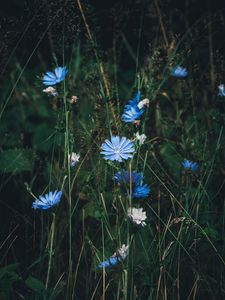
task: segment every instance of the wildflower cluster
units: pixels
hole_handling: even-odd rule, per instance
[[[106,139],[100,148],[104,159],[110,161],[116,161],[120,163],[124,160],[128,160],[129,158],[133,158],[135,151],[135,146],[133,142],[125,137],[112,136],[110,140]],[[147,198],[151,191],[148,185],[143,183],[144,176],[142,172],[132,171],[131,172],[124,169],[120,171],[115,173],[113,178],[123,189],[129,191],[128,186],[131,186],[131,196],[128,191],[127,196],[133,199],[138,198]],[[138,91],[133,99],[128,101],[128,103],[125,107],[122,116],[122,120],[127,123],[132,123],[137,124],[138,120],[145,110],[145,107],[149,105],[149,99],[144,99],[140,102],[141,93],[142,92]],[[141,208],[129,207],[127,211],[127,216],[134,224],[144,226],[146,225],[145,221],[147,218],[146,212]],[[123,245],[126,255],[119,255],[115,254],[105,261],[101,262],[98,266],[98,268],[109,268],[118,264],[123,259],[127,256],[129,244],[128,246]],[[138,131],[136,135],[136,140],[139,141],[139,145],[143,144],[146,138],[147,137],[143,134],[140,135]]]
[[[130,199],[140,199],[147,198],[151,191],[150,187],[144,182],[144,174],[135,170],[130,170],[122,169],[121,171],[117,171],[113,177],[114,180],[118,183],[121,188]],[[124,160],[127,160],[134,157],[135,151],[135,146],[133,142],[125,137],[112,136],[110,140],[106,139],[104,143],[101,146],[101,153],[104,159],[110,161],[116,161],[120,163]],[[128,101],[128,103],[125,107],[122,116],[122,121],[128,123],[139,124],[140,120],[139,119],[143,114],[145,110],[145,107],[149,105],[149,101],[147,98],[140,101],[141,93],[139,90],[133,99]],[[127,210],[127,216],[136,226],[146,226],[147,215],[143,208],[130,206]],[[118,265],[122,260],[120,255],[114,254],[108,260],[101,262],[98,266],[98,268],[109,268]],[[178,66],[171,70],[171,75],[178,78],[185,78],[188,74],[186,69]],[[184,170],[188,170],[195,172],[198,168],[198,164],[188,160],[184,160],[182,163]],[[140,147],[145,141],[146,137],[145,133],[140,135],[138,131],[135,136],[135,140],[138,141]]]
[[[57,92],[56,88],[52,87],[52,86],[64,81],[68,71],[66,67],[56,67],[53,72],[48,72],[44,75],[42,79],[43,83],[48,88],[43,89],[43,92],[49,95],[56,96],[58,96],[58,92]],[[39,196],[39,198],[34,201],[31,208],[43,210],[47,210],[52,207],[56,205],[60,202],[62,195],[62,191],[57,191],[57,190],[53,192],[51,191],[43,196]],[[73,167],[79,162],[80,156],[80,155],[73,152],[68,156],[68,161],[70,166]]]
[[[139,203],[138,207],[133,207],[131,200],[147,198],[151,192],[151,190],[148,184],[144,183],[144,174],[135,170],[127,170],[122,168],[114,174],[113,178],[119,185],[129,201],[129,205],[127,205],[127,215],[124,216],[136,225],[136,226],[143,227],[147,225],[147,215]],[[147,137],[144,133],[139,135],[139,130],[135,135],[134,142],[130,139],[124,136],[112,135],[110,139],[106,139],[102,144],[100,153],[106,161],[121,163],[129,159],[133,159],[135,154],[135,148],[143,145]],[[139,89],[134,98],[128,101],[128,104],[126,104],[121,118],[123,122],[127,123],[140,124],[140,117],[145,113],[145,108],[149,106],[149,99],[145,98],[141,101],[141,93]],[[43,77],[43,84],[48,87],[42,90],[45,94],[53,96],[58,96],[58,91],[54,86],[64,81],[68,71],[66,67],[56,67],[53,72],[47,72]],[[51,191],[43,196],[39,196],[32,204],[33,209],[47,210],[58,204],[60,202],[62,195],[62,191],[54,190],[56,191]],[[130,245],[123,244],[112,256],[98,264],[97,269],[110,268],[118,265],[127,257],[129,248]],[[177,66],[171,70],[171,75],[178,78],[185,78],[188,74],[187,70],[181,66]],[[198,164],[194,162],[185,159],[182,163],[184,170],[188,170],[194,173],[198,168]],[[73,152],[68,155],[68,166],[73,167],[79,162],[80,156],[79,154]],[[73,96],[69,102],[74,104],[77,100],[77,96]],[[223,95],[224,89],[224,85],[219,86],[220,95]]]

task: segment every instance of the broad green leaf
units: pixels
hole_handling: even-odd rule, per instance
[[[26,279],[25,283],[30,289],[36,292],[40,293],[45,290],[45,286],[43,282],[34,277],[30,276]]]
[[[33,154],[31,150],[21,149],[9,149],[0,153],[0,172],[12,173],[32,170],[33,166],[34,159]]]

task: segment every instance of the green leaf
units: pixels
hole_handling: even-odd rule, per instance
[[[204,231],[207,236],[214,241],[218,241],[219,239],[219,234],[216,228],[214,227],[207,227]]]
[[[179,177],[180,163],[180,159],[178,154],[176,150],[176,148],[173,144],[168,142],[168,143],[163,144],[161,148],[160,153],[162,155],[163,159],[164,162],[169,169],[172,173],[174,175],[178,178]]]
[[[0,299],[2,299],[6,300],[11,299],[11,298],[13,294],[13,284],[16,282],[21,280],[20,276],[15,272],[16,268],[17,268],[18,264],[11,264],[7,266],[0,269]]]
[[[54,141],[53,137],[52,139],[54,133],[52,129],[46,124],[42,124],[38,126],[37,125],[33,138],[33,143],[37,148],[38,149],[45,152],[48,152]]]
[[[91,202],[90,202],[84,207],[85,211],[85,217],[89,216],[90,217],[97,219],[101,219],[102,217],[102,213],[95,203]]]
[[[31,150],[21,149],[8,149],[10,150],[3,151],[0,155],[0,172],[12,173],[32,170],[33,166],[34,159],[33,154]]]
[[[0,268],[0,280],[2,279],[5,274],[10,273],[15,271],[18,266],[18,264],[11,264],[9,265],[8,265],[2,268]]]
[[[29,276],[25,282],[26,285],[32,290],[36,292],[40,293],[45,290],[45,286],[42,281],[41,281],[34,277],[30,276]]]

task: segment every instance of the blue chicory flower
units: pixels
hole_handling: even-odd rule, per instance
[[[123,184],[130,183],[130,181],[134,184],[136,185],[141,183],[143,179],[143,173],[141,172],[133,171],[130,173],[129,171],[123,170],[114,174],[113,180],[114,178],[118,183]]]
[[[220,84],[218,87],[219,91],[218,96],[225,97],[225,85],[224,84]]]
[[[149,194],[151,190],[147,184],[143,184],[143,179],[144,177],[142,172],[132,171],[131,173],[128,171],[123,170],[121,171],[116,173],[113,178],[114,179],[119,183],[122,184],[129,184],[130,182],[131,181],[133,185],[132,188],[131,197],[134,198],[143,198],[148,197]],[[129,194],[129,193],[127,190],[126,192]]]
[[[127,123],[132,123],[139,119],[140,116],[144,113],[144,109],[142,107],[141,111],[137,106],[135,107],[130,105],[126,105],[124,109],[124,111],[121,117],[122,121],[126,122]]]
[[[55,190],[54,193],[52,191],[47,194],[46,194],[43,196],[39,196],[39,199],[37,199],[33,202],[32,207],[32,208],[37,209],[46,210],[58,204],[61,198],[63,192]]]
[[[121,117],[122,121],[126,122],[127,123],[133,123],[137,120],[138,120],[140,116],[144,113],[144,108],[139,108],[138,105],[140,101],[141,93],[142,92],[138,91],[133,99],[129,100],[127,105],[125,106],[124,111]]]
[[[132,198],[144,198],[148,197],[149,194],[151,190],[149,186],[146,184],[142,185],[138,185],[134,186],[133,190],[132,191]]]
[[[128,254],[129,248],[129,246],[125,246],[125,244],[123,244],[121,248],[118,249],[116,253],[115,253],[108,259],[100,263],[97,267],[99,269],[105,268],[109,268],[114,266],[116,265],[126,258]]]
[[[61,82],[65,79],[66,75],[68,72],[67,68],[65,67],[56,67],[54,70],[54,72],[47,72],[43,77],[43,83],[44,85],[49,86],[55,85]]]
[[[171,73],[172,76],[178,78],[183,78],[187,77],[188,73],[186,68],[179,66],[175,66],[177,67],[172,68]]]
[[[100,153],[104,155],[104,159],[106,160],[122,162],[122,158],[126,160],[133,157],[133,152],[135,151],[134,147],[134,143],[125,137],[120,138],[119,136],[111,136],[111,141],[107,139],[105,141],[101,146],[101,150],[104,150],[100,152]]]
[[[100,263],[99,264],[97,267],[99,269],[105,268],[109,268],[114,266],[118,264],[120,261],[120,260],[118,256],[111,256],[110,258]]]
[[[129,105],[136,108],[140,100],[141,96],[141,92],[138,90],[135,96],[135,97],[128,101],[128,105]]]
[[[183,168],[187,170],[190,170],[194,172],[198,169],[199,165],[195,162],[190,161],[185,159],[182,163]]]

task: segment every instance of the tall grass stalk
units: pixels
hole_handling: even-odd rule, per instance
[[[47,273],[46,281],[45,285],[46,289],[48,288],[50,276],[51,268],[52,264],[52,260],[54,252],[53,247],[54,247],[54,243],[55,227],[55,215],[53,212],[52,217],[52,224],[50,230],[50,238],[49,253],[49,257]]]

